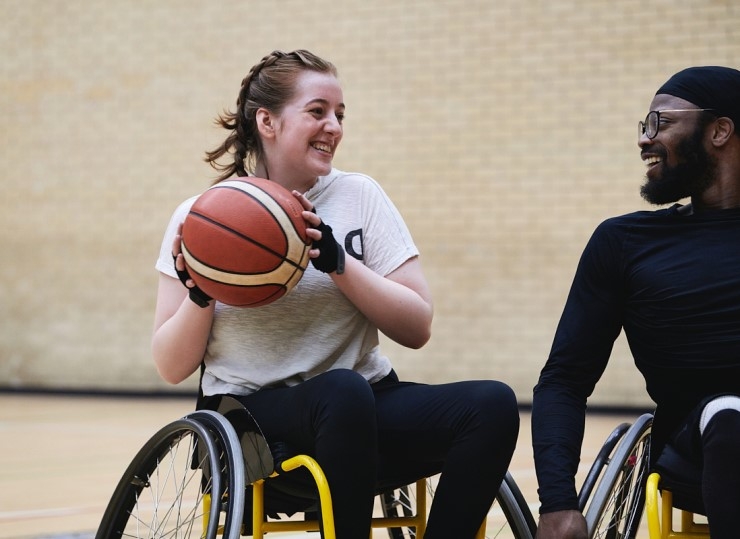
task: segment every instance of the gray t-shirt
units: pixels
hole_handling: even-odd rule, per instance
[[[372,383],[387,375],[391,369],[391,362],[380,352],[377,328],[339,291],[329,276],[316,270],[310,263],[302,279],[290,293],[268,305],[255,308],[236,308],[217,302],[213,324],[204,359],[206,367],[202,382],[204,395],[228,393],[246,395],[265,387],[281,384],[294,385],[328,370],[342,368],[355,370]],[[398,211],[379,185],[368,176],[334,170],[327,176],[321,177],[305,195],[314,203],[318,215],[333,228],[334,236],[350,256],[357,258],[376,273],[386,275],[419,254],[408,229]],[[181,204],[173,214],[163,240],[156,270],[176,278],[171,253],[171,247],[177,227],[185,218],[196,197],[192,197]]]

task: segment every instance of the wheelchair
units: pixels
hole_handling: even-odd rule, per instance
[[[318,464],[310,456],[291,453],[289,448],[278,445],[269,446],[246,409],[237,400],[225,397],[217,411],[199,410],[174,421],[156,432],[138,452],[122,476],[102,517],[96,539],[125,538],[236,538],[248,536],[260,539],[270,532],[316,531],[323,539],[335,539],[330,488]],[[621,424],[608,436],[587,475],[579,494],[579,504],[586,517],[590,538],[633,538],[642,515],[645,489],[640,487],[646,476],[652,415],[644,414],[633,424]],[[423,539],[428,509],[434,494],[435,475],[378,486],[376,500],[382,516],[373,516],[372,529],[385,529],[390,539]],[[507,473],[487,518],[482,524],[475,539],[494,538],[533,539],[537,524],[513,476]]]
[[[579,494],[579,508],[584,513],[590,538],[631,539],[636,537],[641,521],[645,504],[645,485],[649,471],[650,437],[653,418],[652,414],[647,413],[642,415],[632,424],[624,423],[616,427],[607,438],[590,469]]]
[[[335,539],[330,489],[319,465],[308,455],[295,454],[281,444],[268,445],[248,411],[236,399],[224,397],[217,411],[205,410],[195,411],[167,425],[155,433],[136,455],[122,476],[102,517],[95,539],[126,538],[236,538],[248,536],[260,539],[270,532],[318,532],[323,539]],[[390,539],[424,538],[427,512],[434,494],[435,475],[377,486],[376,504],[381,507],[372,520],[372,529],[385,528]],[[477,537],[511,537],[517,539],[533,539],[535,531],[535,522],[518,487],[508,473],[501,485],[491,516],[482,524]]]
[[[665,471],[653,471],[648,478],[646,489],[646,507],[649,535],[650,539],[701,539],[710,537],[701,491],[701,471],[696,466],[682,458],[671,446],[667,446],[662,456],[669,463]],[[674,528],[674,514],[679,517],[678,529]],[[670,473],[668,469],[676,471]]]
[[[606,468],[586,517],[590,538],[600,537],[636,539],[644,507],[649,539],[709,539],[710,535],[701,494],[701,473],[695,466],[678,455],[670,446],[666,447],[670,472],[649,470],[650,432],[653,418],[652,414],[644,414],[625,433],[619,447],[610,459],[610,463]],[[601,460],[610,443],[608,439],[596,461]],[[612,436],[619,437],[623,425],[613,431]],[[593,484],[593,478],[587,478],[585,484]]]
[[[696,505],[674,502],[674,493],[670,486],[661,480],[660,472],[652,472],[648,478],[646,490],[646,506],[649,534],[650,539],[706,539],[710,537],[708,524],[704,515],[703,505]],[[674,529],[674,512],[680,516],[679,529]]]

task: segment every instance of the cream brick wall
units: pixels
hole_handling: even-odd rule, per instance
[[[646,207],[637,194],[643,173],[636,145],[636,121],[643,117],[655,90],[672,73],[691,64],[737,64],[740,53],[740,5],[734,0],[471,0],[337,1],[250,0],[211,2],[190,0],[97,2],[77,0],[0,0],[0,176],[3,191],[0,200],[0,387],[124,390],[166,390],[151,364],[149,345],[157,277],[153,267],[166,221],[178,201],[207,187],[213,177],[201,157],[223,135],[211,125],[215,114],[234,103],[239,82],[251,65],[272,49],[308,48],[338,64],[348,106],[345,137],[336,166],[374,175],[396,201],[415,236],[436,300],[435,336],[423,350],[411,351],[386,343],[401,377],[431,382],[487,376],[508,381],[526,403],[546,357],[579,254],[594,226],[608,216]],[[621,339],[594,403],[646,405],[646,393]]]

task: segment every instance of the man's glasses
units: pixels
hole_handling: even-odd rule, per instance
[[[711,111],[715,109],[701,108],[695,109],[668,109],[657,111],[650,111],[647,115],[644,122],[642,121],[638,122],[638,138],[645,134],[650,140],[656,137],[659,131],[660,125],[660,116],[662,113],[685,112],[698,112]]]

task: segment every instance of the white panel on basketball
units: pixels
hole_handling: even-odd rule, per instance
[[[250,183],[241,181],[228,180],[220,183],[217,187],[227,187],[240,190],[262,203],[274,217],[286,233],[286,237],[288,246],[286,258],[300,265],[304,265],[308,256],[306,245],[301,238],[292,221],[286,214],[284,209],[271,196],[255,185]]]
[[[199,274],[213,281],[240,286],[258,286],[276,284],[290,286],[287,281],[298,281],[302,272],[301,268],[297,266],[295,262],[284,261],[276,268],[268,272],[257,274],[245,274],[223,271],[204,264],[199,261],[188,251],[186,246],[182,244],[182,253],[188,266]]]

